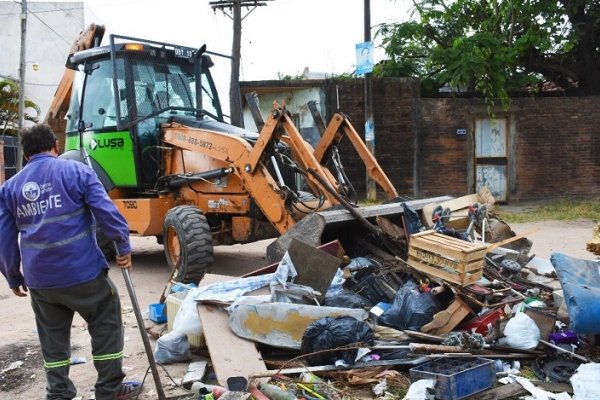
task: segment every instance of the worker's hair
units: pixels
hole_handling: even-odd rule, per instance
[[[34,155],[40,153],[52,150],[55,147],[57,139],[52,130],[48,125],[42,124],[38,124],[28,128],[26,128],[21,131],[21,144],[23,151],[25,157],[29,157]]]

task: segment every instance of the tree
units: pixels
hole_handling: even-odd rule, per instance
[[[0,80],[0,125],[1,137],[12,131],[16,131],[18,128],[19,92],[19,86],[16,82],[9,80]],[[38,105],[29,100],[25,99],[24,104],[26,110],[31,109],[35,112],[35,116],[26,112],[24,114],[24,119],[30,121],[37,123],[41,111]]]
[[[381,24],[377,30],[389,60],[378,66],[376,73],[380,76],[418,76],[422,81],[425,92],[437,91],[441,87],[480,92],[491,105],[498,98],[507,105],[510,91],[540,89],[542,84],[551,84],[560,90],[581,95],[600,95],[600,0],[413,0],[413,15],[417,19],[405,22]]]

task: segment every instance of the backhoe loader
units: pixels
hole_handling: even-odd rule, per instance
[[[46,121],[60,132],[60,117],[65,114],[65,146],[61,157],[87,162],[93,167],[110,196],[127,220],[132,234],[156,237],[164,246],[167,263],[174,271],[175,280],[195,281],[213,264],[213,245],[247,243],[288,233],[300,221],[310,215],[318,215],[324,223],[323,231],[309,227],[307,236],[316,235],[328,240],[353,234],[378,236],[380,229],[367,220],[382,214],[392,218],[402,212],[396,203],[362,209],[353,205],[356,201],[342,168],[336,146],[343,137],[348,137],[367,167],[367,172],[379,185],[388,200],[397,198],[396,191],[345,115],[336,113],[327,126],[323,125],[321,140],[314,148],[302,138],[285,107],[275,105],[257,133],[226,124],[211,74],[212,58],[205,45],[198,49],[110,34],[108,45],[100,46],[104,28],[92,25],[77,42],[67,60],[67,72],[58,90]],[[112,248],[98,231],[98,240],[107,257]],[[362,221],[361,229],[356,228],[356,219]]]

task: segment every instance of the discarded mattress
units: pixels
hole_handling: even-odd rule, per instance
[[[277,347],[296,349],[300,350],[302,338],[306,329],[311,323],[324,317],[345,316],[351,316],[363,322],[368,316],[366,310],[335,307],[317,306],[286,303],[265,303],[263,304],[241,304],[232,311],[229,318],[229,325],[231,329],[237,336],[257,342]]]
[[[554,267],[558,278],[562,286],[565,300],[570,320],[570,329],[576,333],[585,334],[596,334],[600,333],[600,324],[597,323],[600,319],[600,262],[596,261],[580,259],[568,256],[561,253],[553,253],[550,260]]]

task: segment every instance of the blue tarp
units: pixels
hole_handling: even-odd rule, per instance
[[[600,334],[600,261],[586,260],[573,257],[560,253],[552,253],[550,260],[555,269],[557,275],[563,289],[564,297],[569,315],[570,321],[570,329],[576,333],[585,334]]]

